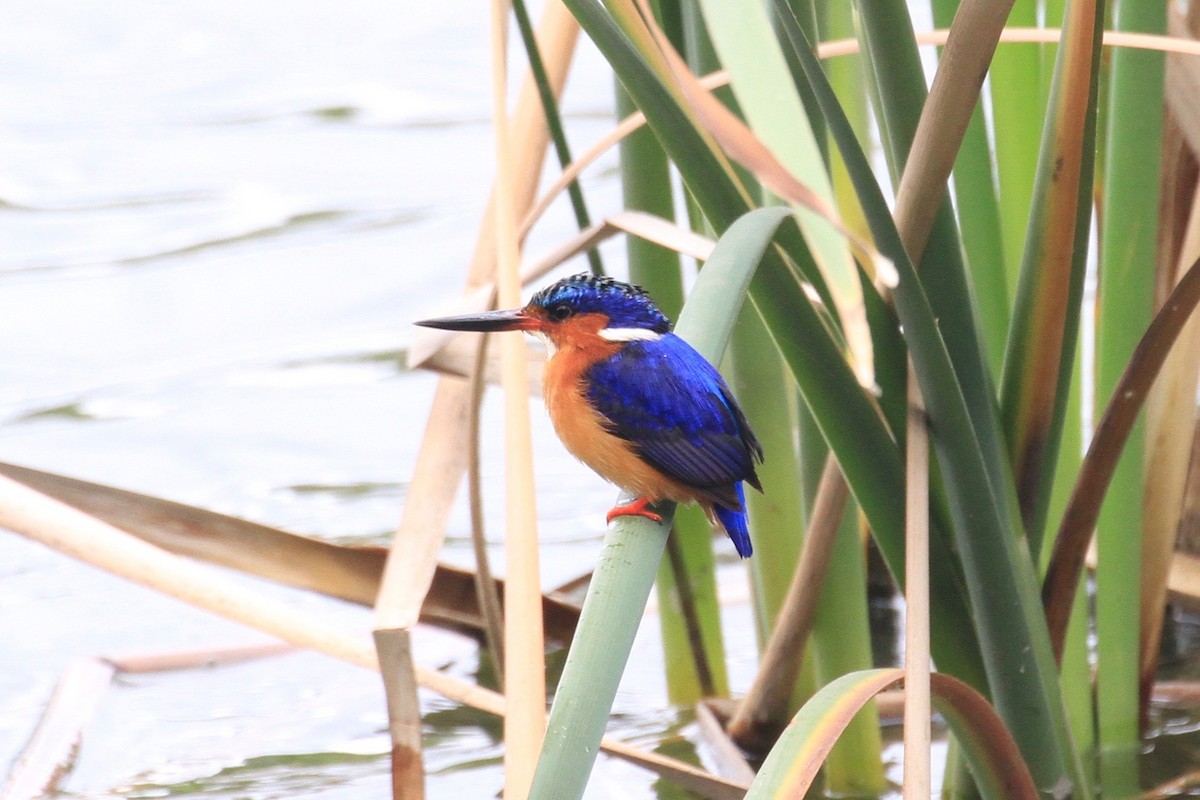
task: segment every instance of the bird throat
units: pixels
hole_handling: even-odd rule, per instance
[[[553,357],[557,351],[557,347],[548,334],[544,331],[531,331],[529,332],[543,343],[547,352],[547,360]]]

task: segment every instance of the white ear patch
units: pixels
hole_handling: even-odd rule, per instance
[[[556,352],[556,348],[553,342],[547,334],[543,331],[528,331],[534,336],[543,342],[547,351],[547,359],[554,356]]]
[[[650,341],[656,341],[662,338],[662,334],[649,329],[637,328],[606,328],[599,331],[599,336],[604,339],[614,342],[625,342],[641,340]]]

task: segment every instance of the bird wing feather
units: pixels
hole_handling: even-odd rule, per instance
[[[673,479],[695,489],[700,495],[729,508],[741,509],[733,484],[743,480],[762,490],[754,469],[754,460],[762,461],[762,449],[720,374],[686,342],[670,333],[655,341],[635,341],[626,345],[617,355],[594,364],[587,372],[588,399],[606,420],[607,431],[631,443],[638,456]]]

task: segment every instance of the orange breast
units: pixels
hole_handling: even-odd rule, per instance
[[[605,479],[637,495],[656,500],[667,499],[679,502],[691,502],[696,495],[685,486],[668,478],[646,463],[633,452],[628,442],[608,432],[603,425],[603,418],[587,401],[584,373],[593,363],[614,353],[619,346],[601,339],[602,344],[560,347],[547,364],[543,380],[546,405],[557,434],[571,453]]]

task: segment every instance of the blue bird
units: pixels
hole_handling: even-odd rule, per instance
[[[762,491],[754,466],[764,458],[762,449],[726,383],[714,367],[682,339],[671,333],[671,324],[641,287],[585,273],[558,281],[537,293],[524,308],[421,321],[417,325],[452,330],[489,331],[525,330],[545,340],[550,353],[543,380],[546,405],[557,434],[570,452],[602,477],[635,495],[638,499],[610,510],[607,521],[623,515],[643,516],[661,523],[661,517],[646,507],[661,500],[699,503],[713,523],[720,523],[744,559],[753,553],[745,513],[744,482]]]

